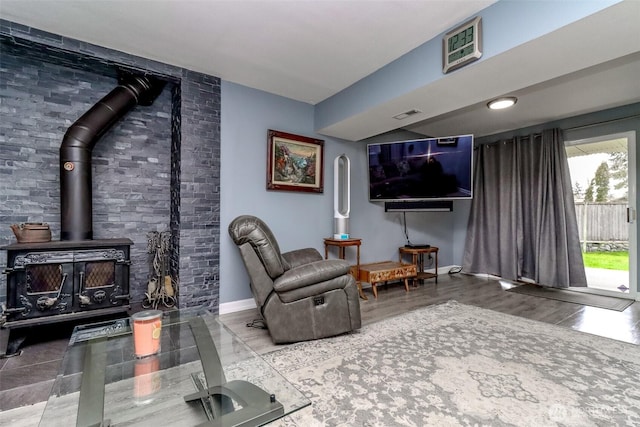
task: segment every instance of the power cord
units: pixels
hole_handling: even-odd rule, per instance
[[[433,267],[434,263],[434,258],[431,253],[428,253],[427,256],[426,266],[429,267]]]
[[[403,221],[404,233],[407,244],[407,245],[411,245],[411,242],[410,242],[407,230],[406,213],[407,212],[403,211]]]

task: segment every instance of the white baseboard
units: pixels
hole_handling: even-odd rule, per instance
[[[445,266],[438,266],[438,275],[441,275],[448,274],[449,271],[453,268],[459,268],[459,266],[455,265],[449,265]],[[435,273],[435,269],[427,269],[426,272]]]
[[[219,314],[227,314],[250,309],[253,309],[257,307],[254,298],[239,300],[220,304],[219,309]]]

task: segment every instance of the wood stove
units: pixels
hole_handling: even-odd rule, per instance
[[[153,77],[122,72],[117,86],[94,105],[66,130],[60,148],[60,202],[61,226],[60,241],[36,243],[17,243],[1,248],[7,251],[7,302],[0,319],[0,357],[5,356],[11,328],[107,314],[129,309],[129,272],[131,239],[93,240],[92,211],[92,150],[100,138],[121,118],[137,105],[150,106],[161,92],[166,82]]]
[[[7,322],[21,322],[61,314],[69,314],[92,310],[117,307],[129,304],[129,255],[132,242],[127,239],[110,239],[75,242],[64,241],[43,243],[20,243],[7,246],[7,267],[4,271],[7,276]]]
[[[129,279],[130,253],[131,239],[103,239],[80,241],[58,241],[42,243],[16,243],[1,248],[7,251],[7,267],[3,270],[7,277],[7,299],[3,314],[3,330],[8,329],[118,313],[130,309]],[[8,331],[0,342],[0,355],[6,354]]]

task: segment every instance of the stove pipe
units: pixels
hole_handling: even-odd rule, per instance
[[[119,85],[79,118],[65,133],[60,149],[61,240],[77,241],[78,240],[93,240],[92,219],[92,196],[91,161],[93,148],[102,135],[127,113],[138,104],[149,106],[161,92],[166,83],[149,76],[127,75],[120,78]]]

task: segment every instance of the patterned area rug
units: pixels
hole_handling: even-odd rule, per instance
[[[312,405],[274,423],[279,426],[577,426],[640,425],[640,347],[552,325],[452,302],[431,306],[362,328],[358,333],[322,340],[301,343],[263,355],[264,359],[278,370],[312,401]]]

